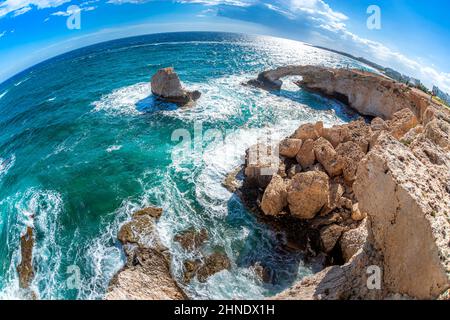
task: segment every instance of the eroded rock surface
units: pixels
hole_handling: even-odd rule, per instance
[[[34,239],[33,230],[31,227],[27,227],[25,234],[21,236],[21,261],[17,268],[17,270],[19,277],[19,283],[20,287],[24,289],[28,289],[34,277],[33,260],[33,255]]]
[[[180,80],[177,74],[172,67],[159,69],[156,74],[151,78],[151,89],[153,94],[158,97],[166,101],[176,103],[181,105],[185,105],[197,100],[200,98],[201,94],[199,91],[188,91],[183,88]]]
[[[127,260],[125,266],[114,277],[111,281],[106,297],[107,300],[182,300],[189,299],[173,278],[171,273],[170,262],[170,257],[167,250],[161,243],[155,227],[155,223],[162,213],[162,209],[158,208],[146,208],[133,214],[131,221],[123,225],[119,232],[118,237],[123,246]]]

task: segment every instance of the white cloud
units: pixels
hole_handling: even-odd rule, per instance
[[[72,1],[70,0],[6,0],[0,4],[0,18],[1,18],[11,13],[16,16],[23,14],[31,10],[33,6],[39,9],[49,8],[53,7],[57,7],[63,4]]]
[[[0,38],[2,38],[6,33],[6,31],[2,31],[4,32],[0,32]]]

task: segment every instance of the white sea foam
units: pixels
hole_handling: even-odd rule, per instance
[[[122,147],[122,145],[113,145],[109,147],[105,150],[109,153],[120,150]]]
[[[0,94],[0,99],[1,99],[7,94],[9,90],[8,90],[4,91],[4,92]]]
[[[14,166],[16,159],[15,155],[14,154],[8,159],[4,159],[0,158],[0,181],[2,180],[4,176],[8,173],[10,169]]]
[[[138,115],[143,112],[138,111],[136,104],[140,101],[150,96],[151,92],[150,83],[139,83],[134,85],[121,88],[114,90],[112,93],[104,95],[99,101],[92,102],[94,107],[93,111],[96,112],[102,111],[112,115]]]

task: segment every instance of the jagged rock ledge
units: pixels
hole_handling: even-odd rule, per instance
[[[244,183],[236,192],[260,215],[280,221],[301,220],[299,233],[315,229],[320,238],[319,249],[328,255],[340,255],[341,259],[332,259],[334,265],[311,277],[306,278],[274,298],[279,299],[372,299],[405,297],[423,299],[434,299],[444,295],[450,286],[450,110],[433,102],[426,94],[378,75],[356,70],[341,70],[312,66],[290,66],[264,72],[248,84],[272,90],[281,88],[281,77],[300,74],[304,79],[297,83],[304,88],[338,98],[362,114],[376,117],[368,124],[362,119],[343,125],[325,129],[321,122],[303,125],[292,135],[275,146],[254,145],[247,151]],[[371,266],[378,266],[381,272],[380,289],[370,288],[367,284]],[[269,176],[266,171],[273,169],[273,163],[280,164]]]
[[[167,249],[161,243],[155,227],[156,220],[162,215],[162,209],[150,207],[138,211],[133,214],[131,221],[124,224],[119,231],[118,238],[122,244],[127,260],[125,265],[113,278],[110,283],[108,291],[106,295],[106,300],[187,300],[188,297],[173,278],[171,273],[170,262],[170,255]]]

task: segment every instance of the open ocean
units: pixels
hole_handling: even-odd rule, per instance
[[[23,296],[19,286],[16,268],[20,260],[20,237],[28,224],[34,224],[36,239],[34,254],[35,277],[32,286],[41,299],[102,299],[113,275],[123,266],[124,258],[116,236],[120,225],[128,219],[134,210],[151,205],[163,207],[164,213],[158,224],[159,235],[171,251],[173,273],[177,279],[182,279],[182,262],[190,256],[171,240],[176,233],[189,227],[206,228],[211,236],[205,251],[223,248],[232,261],[232,268],[210,277],[206,283],[193,282],[184,289],[194,299],[258,299],[278,293],[303,277],[317,270],[303,262],[301,254],[288,252],[280,244],[279,237],[245,210],[240,200],[221,185],[226,174],[242,163],[246,148],[257,142],[258,137],[269,133],[280,138],[292,133],[302,123],[322,120],[328,126],[350,121],[356,116],[339,103],[304,91],[287,81],[281,92],[272,93],[240,85],[266,69],[289,64],[316,64],[335,67],[369,68],[351,59],[297,42],[273,38],[220,33],[171,33],[121,39],[77,50],[49,60],[25,71],[0,85],[0,298],[19,298]],[[202,96],[194,107],[185,109],[155,101],[150,92],[150,77],[161,67],[174,66],[186,88],[201,90]],[[179,142],[171,136],[175,130],[189,130],[193,139],[209,129],[219,130],[227,139],[204,139],[193,153],[183,152]],[[272,283],[266,284],[259,281],[249,266],[259,261],[272,270]],[[69,285],[74,268],[78,268],[81,282],[78,289]]]

